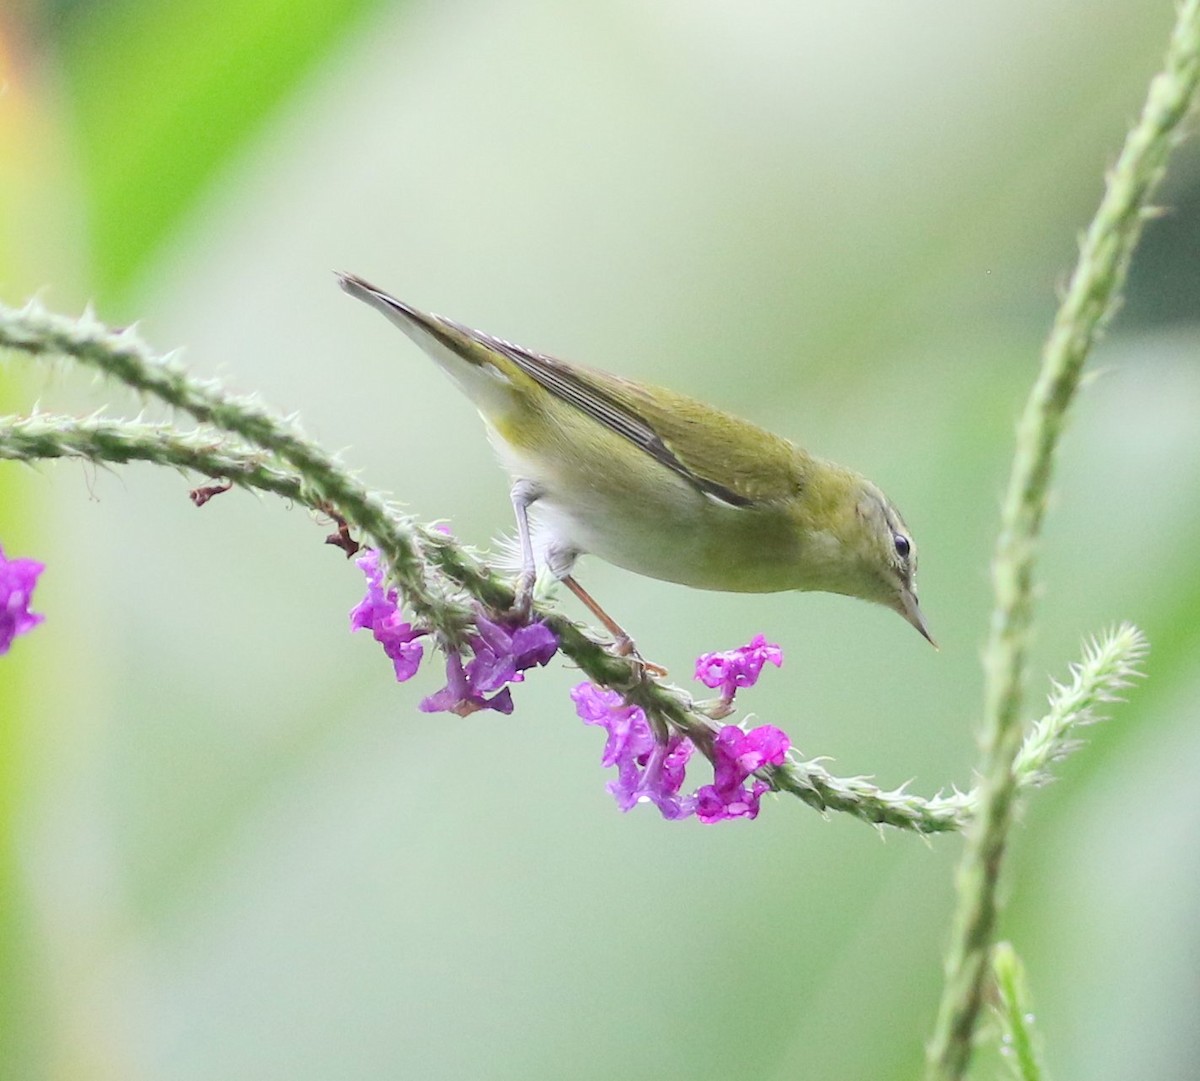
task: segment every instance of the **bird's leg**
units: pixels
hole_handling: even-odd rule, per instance
[[[515,482],[510,493],[517,523],[518,539],[521,551],[521,568],[517,579],[512,613],[522,624],[528,620],[532,604],[533,591],[536,580],[536,568],[527,511],[529,506],[543,493],[533,481],[521,479]]]
[[[616,651],[619,655],[632,657],[645,669],[653,675],[666,676],[668,671],[661,666],[643,659],[637,651],[632,639],[627,633],[570,574],[561,577],[562,581],[614,637]]]
[[[510,494],[516,518],[521,558],[521,568],[516,582],[514,602],[511,614],[522,623],[528,620],[532,604],[532,596],[537,574],[527,510],[544,492],[535,482],[525,479],[514,481]],[[632,657],[647,671],[656,676],[667,676],[667,669],[645,660],[639,655],[630,636],[569,573],[577,555],[574,550],[550,550],[547,556],[551,571],[563,582],[614,637],[618,655]]]
[[[634,650],[632,639],[619,624],[602,609],[596,601],[570,574],[562,578],[563,582],[616,639],[616,651],[623,656],[632,654]]]

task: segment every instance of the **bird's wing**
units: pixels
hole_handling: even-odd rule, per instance
[[[793,498],[806,484],[813,460],[793,444],[734,416],[674,391],[644,386],[601,371],[579,366],[521,347],[443,317],[419,311],[352,274],[338,274],[343,290],[376,308],[432,354],[441,348],[475,368],[495,368],[509,377],[508,363],[561,400],[609,428],[712,498],[739,508],[771,503]]]
[[[617,433],[712,498],[740,507],[776,502],[795,496],[803,487],[812,459],[785,439],[699,401],[667,389],[647,387],[601,371],[571,364],[474,331],[467,331],[503,354],[517,367],[556,396]]]

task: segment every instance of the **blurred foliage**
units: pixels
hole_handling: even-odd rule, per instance
[[[468,407],[401,341],[338,295],[327,268],[357,270],[415,302],[525,343],[708,396],[874,476],[900,504],[922,545],[922,595],[944,650],[936,656],[893,616],[831,597],[709,597],[589,564],[586,582],[679,677],[695,654],[765,632],[784,643],[788,666],[745,703],[838,767],[925,789],[969,778],[992,529],[1016,416],[1072,245],[1159,58],[1172,13],[1168,0],[954,5],[625,2],[393,5],[158,2],[125,1],[0,12],[11,73],[0,159],[4,294],[53,283],[48,299],[97,297],[104,318],[144,317],[147,337],[281,406],[418,511],[482,545],[508,521],[506,490]],[[597,740],[571,717],[564,671],[528,682],[511,721],[421,719],[412,705],[435,684],[396,688],[375,652],[343,631],[360,584],[302,514],[234,495],[195,513],[178,478],[133,468],[116,477],[58,466],[19,488],[0,470],[0,539],[50,563],[38,600],[49,619],[0,670],[6,820],[0,1056],[16,1077],[89,1079],[377,1076],[600,1077],[913,1077],[933,1011],[956,842],[890,838],[775,800],[749,828],[678,828],[606,801]],[[1197,822],[1189,783],[1200,758],[1195,729],[1200,451],[1194,249],[1200,199],[1195,151],[1177,169],[1133,268],[1130,292],[1069,435],[1045,544],[1045,590],[1030,709],[1088,632],[1123,617],[1141,623],[1152,641],[1149,682],[1031,804],[1014,852],[1005,929],[1028,966],[1050,1073],[1058,1079],[1192,1076]],[[135,412],[140,404],[62,374],[30,373],[10,404]]]
[[[1130,280],[1120,324],[1126,328],[1161,327],[1173,324],[1188,325],[1196,321],[1197,298],[1200,294],[1200,265],[1190,256],[1200,248],[1200,157],[1196,143],[1188,143],[1179,150],[1160,200],[1161,217],[1149,225],[1137,254],[1138,272]]]
[[[100,299],[120,297],[180,219],[218,178],[222,166],[262,129],[269,114],[310,75],[312,67],[332,55],[349,29],[377,4],[374,0],[219,0],[183,4],[167,0],[111,0],[105,3],[71,4],[59,9],[54,35],[61,64],[87,216],[92,287]]]
[[[0,281],[36,282],[34,266],[47,264],[39,251],[23,269],[19,260],[63,235],[62,221],[42,230],[28,222],[74,216],[54,180],[56,145],[67,141],[77,171],[70,188],[80,194],[89,237],[69,240],[87,265],[90,294],[102,300],[118,297],[229,159],[263,124],[266,118],[373,3],[367,0],[290,0],[286,3],[207,0],[203,3],[119,2],[21,4],[0,15],[0,202],[9,212],[0,215]],[[27,1071],[38,1042],[51,1036],[39,1018],[35,955],[29,945],[33,920],[22,901],[15,847],[27,756],[20,704],[34,692],[25,667],[12,664],[0,686],[0,897],[0,1056],[14,1077]],[[27,477],[5,469],[0,472],[0,536],[13,552],[34,539],[30,511],[38,495]],[[7,366],[0,368],[0,410],[22,408],[28,384]],[[63,97],[38,95],[49,87],[48,65],[62,73]],[[75,284],[74,267],[52,258],[57,274]],[[59,134],[51,129],[62,116],[70,117]]]

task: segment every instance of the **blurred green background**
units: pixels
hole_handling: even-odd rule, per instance
[[[359,272],[413,302],[531,346],[697,393],[868,473],[898,501],[922,546],[922,599],[943,650],[937,655],[892,614],[830,596],[707,596],[585,562],[582,579],[681,680],[697,653],[766,633],[788,657],[743,703],[843,772],[923,791],[971,783],[992,538],[1013,426],[1076,242],[1166,43],[1170,0],[950,0],[453,2],[23,0],[0,10],[0,296],[142,323],[147,339],[283,410],[415,512],[482,546],[509,524],[507,489],[470,407],[396,331],[337,291],[330,269]],[[959,839],[918,840],[774,799],[755,824],[667,824],[646,808],[623,817],[604,791],[600,734],[576,720],[566,693],[577,675],[559,665],[519,689],[513,717],[419,715],[438,666],[400,687],[372,643],[345,633],[362,581],[303,511],[235,492],[196,512],[183,478],[144,466],[110,473],[72,464],[0,471],[0,540],[49,564],[36,598],[47,622],[0,663],[0,1070],[5,1078],[189,1081],[253,1078],[912,1078],[936,1005]],[[1198,486],[1200,482],[1200,156],[1182,152],[1134,266],[1127,304],[1100,349],[1066,443],[1043,550],[1041,619],[1030,690],[1031,717],[1087,633],[1130,617],[1151,637],[1150,679],[1033,800],[1014,839],[1003,927],[1026,961],[1055,1078],[1195,1078],[1200,1047],[1200,807]],[[0,411],[140,409],[121,389],[17,359],[0,366]],[[983,1055],[974,1076],[996,1077],[1001,1063]]]

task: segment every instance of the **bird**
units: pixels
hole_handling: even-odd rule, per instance
[[[917,597],[917,546],[899,511],[878,486],[855,471],[816,456],[791,441],[692,397],[536,352],[408,304],[354,274],[335,272],[341,289],[381,313],[433,359],[473,403],[510,478],[519,552],[514,611],[527,617],[540,564],[572,591],[616,639],[619,652],[636,654],[631,638],[573,577],[577,559],[587,553],[641,575],[702,590],[733,592],[821,591],[859,598],[896,611],[936,648]]]

